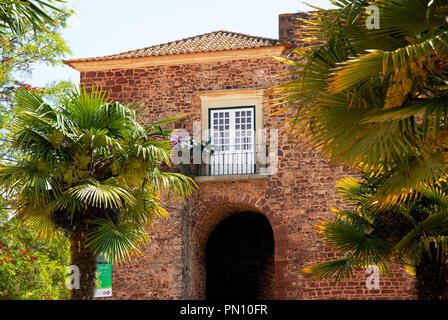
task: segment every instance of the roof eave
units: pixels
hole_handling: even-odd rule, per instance
[[[283,54],[288,45],[283,44],[279,44],[274,46],[269,46],[253,48],[216,51],[167,55],[139,57],[135,57],[99,59],[92,60],[86,59],[82,59],[62,60],[63,63],[80,72],[116,69],[121,68],[152,66],[197,63],[203,63],[217,61],[251,58],[256,58],[278,56]]]

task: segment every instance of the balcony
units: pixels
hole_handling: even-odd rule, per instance
[[[233,181],[253,179],[268,179],[268,156],[266,151],[261,152],[247,151],[242,151],[238,152],[217,152],[212,155],[209,155],[202,164],[186,164],[182,165],[182,173],[194,178],[197,182],[220,181]],[[260,150],[266,149],[265,146],[264,148],[260,148]]]

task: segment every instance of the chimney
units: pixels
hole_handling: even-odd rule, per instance
[[[279,15],[279,40],[281,44],[290,44],[294,48],[298,47],[299,43],[297,40],[298,35],[296,33],[299,28],[303,23],[297,20],[297,18],[307,18],[308,16],[306,12],[299,12],[297,13],[287,13]]]

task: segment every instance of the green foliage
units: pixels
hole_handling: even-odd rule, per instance
[[[448,15],[448,8],[445,1],[415,0],[381,0],[369,1],[347,0],[333,0],[336,10],[326,10],[318,8],[302,21],[301,39],[307,47],[296,49],[290,59],[279,59],[291,65],[294,71],[286,76],[294,79],[276,87],[275,94],[281,97],[273,101],[274,114],[293,109],[295,114],[284,123],[288,131],[305,140],[330,158],[356,168],[387,172],[389,181],[382,184],[383,191],[376,194],[384,205],[391,205],[414,197],[428,187],[433,187],[440,181],[446,180],[448,159],[447,147],[448,49],[448,25],[445,20]],[[366,25],[367,14],[366,9],[369,5],[376,5],[380,10],[380,29],[369,29]]]
[[[66,27],[66,21],[74,12],[67,9],[63,12],[58,14],[57,19],[58,23],[57,27],[53,27],[48,31],[28,35],[24,37],[17,37],[11,33],[5,33],[0,39],[2,45],[0,47],[0,58],[2,62],[0,66],[0,97],[3,102],[8,102],[12,98],[11,93],[16,87],[26,86],[26,84],[18,80],[18,76],[31,73],[32,66],[36,64],[57,65],[61,64],[61,59],[67,54],[71,53],[61,35],[61,29]]]
[[[62,0],[50,0],[46,1],[42,0],[23,0],[19,1],[11,0],[0,0],[0,36],[7,30],[19,36],[23,36],[26,32],[37,31],[48,31],[48,25],[57,25],[57,21],[52,16],[52,12],[60,12],[61,10],[57,5],[65,2]]]
[[[67,238],[60,233],[50,240],[38,239],[38,235],[23,224],[19,219],[15,218],[8,221],[9,217],[5,212],[0,213],[0,297],[6,297],[10,299],[21,300],[33,300],[66,299],[69,297],[69,290],[65,287],[66,275],[66,268],[69,264],[69,242]]]

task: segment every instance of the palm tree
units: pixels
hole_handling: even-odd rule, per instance
[[[29,225],[37,229],[42,236],[51,236],[55,229],[63,229],[71,239],[71,263],[79,267],[81,275],[80,290],[72,290],[72,299],[91,299],[95,285],[95,273],[97,260],[99,256],[112,263],[126,263],[135,255],[141,253],[141,248],[149,240],[144,226],[152,224],[154,217],[164,217],[167,213],[161,205],[163,197],[185,198],[191,194],[195,183],[189,178],[177,173],[166,172],[161,169],[170,165],[171,142],[167,136],[169,132],[160,127],[163,123],[175,120],[180,117],[172,118],[144,127],[134,107],[108,101],[106,94],[100,90],[93,88],[89,94],[85,89],[72,88],[62,95],[49,99],[32,90],[19,90],[15,95],[16,113],[10,128],[9,138],[12,150],[19,153],[18,163],[10,163],[0,167],[0,183],[17,214]]]
[[[301,19],[300,39],[308,46],[294,50],[293,56],[287,59],[278,59],[291,65],[292,73],[287,75],[293,79],[277,87],[274,93],[279,96],[272,105],[274,115],[293,108],[294,115],[283,124],[292,135],[305,140],[332,159],[357,168],[382,171],[384,167],[394,164],[395,171],[381,186],[376,195],[383,196],[381,205],[389,205],[414,197],[421,191],[437,182],[447,178],[448,148],[448,128],[447,124],[448,104],[448,24],[445,20],[448,15],[448,6],[445,0],[330,0],[337,9],[327,10],[318,8],[305,19]],[[380,29],[371,29],[368,22],[370,18],[366,8],[373,4],[379,9]]]
[[[334,208],[335,216],[332,221],[322,221],[316,226],[321,236],[331,248],[342,253],[341,258],[331,261],[315,264],[303,269],[302,272],[315,278],[328,278],[333,277],[337,283],[343,276],[349,277],[353,275],[354,270],[364,269],[371,265],[376,265],[384,273],[388,273],[389,264],[394,263],[402,266],[410,273],[415,275],[415,286],[418,299],[427,300],[446,300],[448,296],[448,198],[446,184],[424,190],[416,199],[384,209],[380,209],[371,203],[376,191],[386,177],[364,174],[363,179],[347,178],[338,181],[338,191],[340,195],[355,210],[342,210]]]

